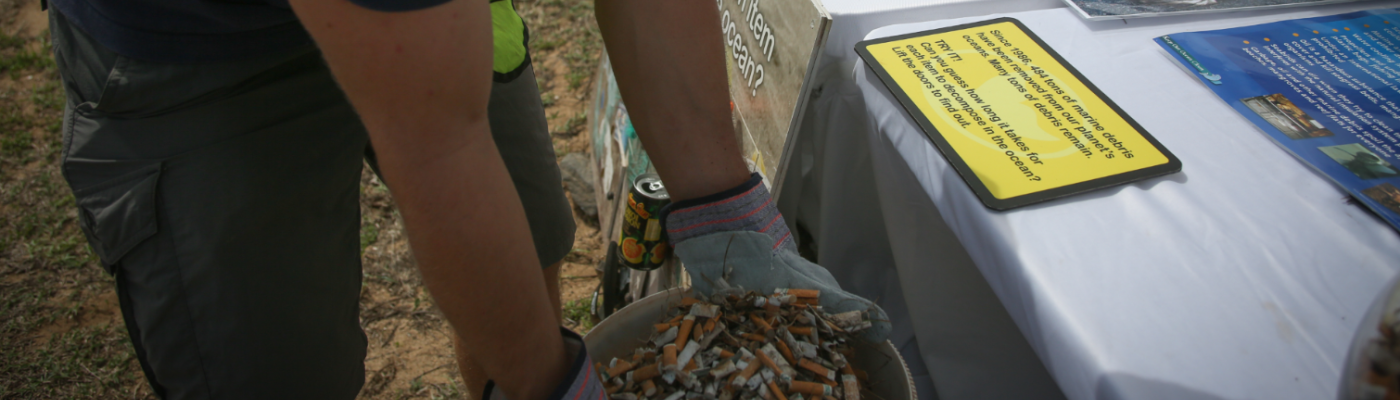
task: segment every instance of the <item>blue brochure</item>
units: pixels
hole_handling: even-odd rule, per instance
[[[1400,12],[1394,9],[1382,9],[1212,31],[1172,34],[1154,40],[1230,105],[1294,155],[1331,178],[1394,227],[1400,229],[1400,125],[1400,31]]]

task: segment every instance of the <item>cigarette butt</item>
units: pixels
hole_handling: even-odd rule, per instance
[[[619,376],[624,373],[633,369],[636,366],[626,360],[622,360],[618,359],[612,368],[606,370],[607,377],[614,377]]]
[[[721,348],[720,351],[720,357],[725,359],[729,359],[733,357],[734,353],[727,350]]]
[[[842,376],[843,388],[845,396],[845,400],[859,400],[860,396],[859,383],[854,375],[847,374]]]
[[[788,327],[789,332],[795,335],[810,336],[812,332],[812,327]]]
[[[854,374],[854,370],[848,363],[841,368],[843,374],[855,375]]]
[[[678,323],[683,319],[684,315],[678,315],[667,321],[667,323]]]
[[[722,378],[736,371],[737,369],[733,362],[730,360],[725,360],[723,363],[711,369],[709,373],[712,377],[718,378]]]
[[[742,347],[738,340],[731,336],[727,334],[720,334],[720,340],[726,344],[736,347]]]
[[[755,354],[763,364],[772,370],[776,373],[780,373],[782,371],[778,366],[766,353],[762,351],[755,352]]]
[[[717,322],[717,318],[709,318],[706,322],[703,327],[703,330],[707,332],[713,331]]]
[[[769,388],[770,393],[772,393],[779,400],[787,400],[786,396],[785,396],[781,390],[779,390],[775,382],[776,381],[768,381],[767,384]]]
[[[646,380],[641,384],[643,395],[649,397],[655,394],[657,389],[654,381],[650,380]]]
[[[660,370],[658,364],[649,364],[636,369],[633,375],[633,379],[637,380],[648,381],[660,375]]]
[[[677,369],[677,346],[674,344],[668,344],[663,347],[663,365],[669,370],[673,371]]]
[[[829,380],[834,380],[836,376],[835,372],[828,369],[823,366],[804,358],[798,361],[798,366],[813,372],[819,376]]]
[[[661,323],[659,324],[655,324],[654,326],[656,330],[657,333],[663,333],[671,327],[674,326],[669,323]]]
[[[791,364],[798,364],[791,350],[787,344],[782,340],[776,341],[777,347],[786,360]],[[802,361],[806,361],[804,358]]]
[[[688,340],[690,332],[693,328],[695,320],[693,316],[686,316],[681,323],[679,332],[674,345],[681,346]]]
[[[778,289],[780,294],[784,294],[791,295],[798,298],[816,298],[820,296],[820,291],[813,289]]]
[[[747,333],[742,336],[745,338],[754,341],[765,342],[767,341],[767,337],[763,335],[756,333]]]
[[[809,396],[831,396],[833,393],[833,387],[820,383],[801,381],[792,381],[789,385],[789,390],[793,392],[805,394]]]
[[[723,315],[722,317],[726,320],[736,324],[741,322],[738,316],[730,314],[731,315]]]
[[[733,386],[741,386],[745,384],[749,378],[751,378],[758,370],[762,364],[757,362],[752,362],[744,370],[739,373],[737,378],[732,383]]]
[[[774,302],[770,302],[763,307],[768,313],[773,314],[778,314],[781,310],[779,305],[772,303]]]
[[[693,297],[686,297],[681,300],[680,307],[690,307],[694,304],[702,302],[698,299]]]
[[[679,353],[677,357],[677,364],[688,364],[692,362],[694,357],[699,351],[699,343],[690,340]]]
[[[750,313],[749,316],[752,321],[760,328],[766,332],[773,329],[772,325],[765,320],[759,317],[752,313]]]
[[[842,328],[829,321],[823,321],[827,326],[831,328],[831,329],[841,333],[845,333],[846,331]]]
[[[698,366],[692,358],[691,360],[689,360],[685,368],[682,369],[682,372],[687,374],[692,371],[698,368]]]
[[[824,377],[818,376],[818,377],[822,382],[824,384],[834,387],[838,387],[839,385],[838,383],[832,380],[827,379]]]

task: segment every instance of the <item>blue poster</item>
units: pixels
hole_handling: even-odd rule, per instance
[[[1327,175],[1393,226],[1400,230],[1400,128],[1400,31],[1400,13],[1395,9],[1382,9],[1213,31],[1172,34],[1154,40],[1230,105],[1299,158]]]

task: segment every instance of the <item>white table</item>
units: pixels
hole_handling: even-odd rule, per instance
[[[823,86],[809,108],[791,170],[802,179],[790,179],[779,207],[813,236],[821,261],[851,291],[878,299],[896,319],[892,340],[918,356],[941,398],[1054,398],[1089,399],[1312,399],[1333,397],[1345,352],[1364,309],[1400,267],[1400,234],[1359,207],[1345,202],[1347,194],[1279,148],[1168,58],[1150,39],[1163,34],[1230,27],[1365,9],[1400,6],[1398,2],[1372,2],[1249,13],[1084,23],[1054,1],[985,1],[897,4],[827,1],[835,23],[818,75]],[[987,19],[994,13],[1013,13],[1184,161],[1180,174],[1005,212],[986,210],[852,50],[857,41]],[[874,30],[876,26],[913,21],[932,21]]]

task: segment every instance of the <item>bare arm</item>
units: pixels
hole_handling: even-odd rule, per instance
[[[543,400],[565,376],[569,360],[547,294],[522,207],[491,136],[487,116],[492,64],[491,23],[486,0],[460,0],[419,11],[387,13],[368,10],[342,0],[293,0],[292,6],[320,47],[332,71],[367,127],[383,173],[392,186],[425,283],[467,349],[510,399]]]
[[[732,124],[724,48],[721,36],[719,16],[715,2],[706,0],[595,0],[597,18],[621,92],[639,136],[674,200],[686,200],[719,192],[737,186],[749,177]]]

